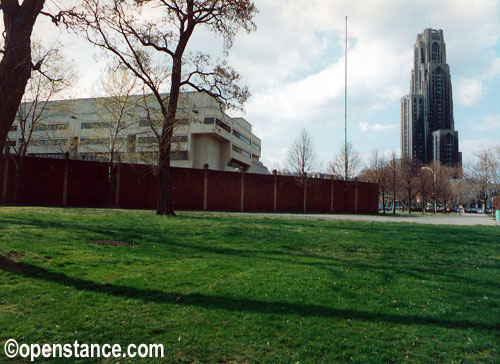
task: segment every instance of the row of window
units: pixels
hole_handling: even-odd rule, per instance
[[[221,120],[217,118],[211,117],[205,117],[204,120],[204,124],[214,124],[214,123],[221,128],[227,131],[227,132],[231,132],[231,127]]]
[[[69,126],[69,124],[65,123],[54,123],[52,124],[39,124],[34,126],[33,130],[36,131],[44,131],[63,130],[68,130]]]
[[[232,147],[233,151],[234,151],[248,158],[251,158],[251,154],[248,152],[234,145]]]
[[[144,137],[139,137],[138,139],[138,143],[141,144],[154,144],[158,142],[157,138],[154,136],[146,136]],[[184,143],[188,141],[188,136],[186,135],[176,135],[172,136],[172,142],[175,143]]]
[[[240,133],[237,130],[233,129],[233,135],[235,136],[245,143],[249,145],[251,145],[251,140],[244,136]]]
[[[82,122],[81,125],[81,129],[104,129],[102,128],[111,129],[112,127],[112,123],[110,122]]]
[[[108,138],[94,138],[96,137],[89,138],[83,137],[81,138],[80,139],[80,144],[83,145],[110,145],[112,139]],[[121,143],[125,142],[125,138],[119,137],[115,139],[115,145]]]
[[[68,143],[68,139],[35,139],[37,140],[32,140],[30,144],[33,146],[60,146],[65,145]]]
[[[186,151],[172,151],[170,154],[170,159],[173,160],[187,160],[189,159],[188,152]],[[158,152],[141,152],[140,154],[142,158],[150,159],[153,160],[157,160],[159,156]]]
[[[83,137],[79,139],[81,145],[109,145],[112,140],[109,138]],[[29,143],[33,146],[42,146],[61,145],[67,142],[67,139],[34,139]],[[138,137],[138,144],[150,144],[157,143],[157,138],[153,136],[146,137]],[[187,142],[188,138],[187,135],[177,135],[172,137],[172,142]],[[122,137],[115,138],[115,144],[123,143],[126,139]],[[7,146],[16,146],[16,141],[7,140]]]
[[[142,119],[140,120],[139,121],[139,127],[148,127],[151,125],[149,120],[147,119]],[[177,125],[188,125],[188,119],[182,118],[184,119],[177,119],[175,123]]]
[[[66,130],[70,129],[68,123],[49,123],[47,124],[38,124],[32,129],[35,131],[43,131]],[[90,122],[82,122],[80,126],[82,130],[83,129],[109,129],[113,128],[113,124],[111,122],[97,121],[92,121]],[[143,119],[139,121],[139,127],[148,127],[151,125],[147,119]],[[188,125],[188,119],[178,119],[176,122],[177,125]],[[9,130],[12,132],[17,131],[18,126],[13,124]]]

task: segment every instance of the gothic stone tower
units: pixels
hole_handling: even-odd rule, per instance
[[[452,90],[449,66],[446,62],[446,48],[442,30],[426,29],[423,33],[418,35],[414,48],[414,66],[411,74],[410,93],[401,99],[401,156],[419,160],[425,164],[435,161],[452,166],[459,166],[461,162],[461,154],[458,150],[458,132],[454,130]]]

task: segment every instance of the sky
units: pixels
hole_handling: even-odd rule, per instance
[[[312,138],[322,171],[328,171],[329,163],[342,147],[344,138],[344,71],[345,17],[348,16],[348,68],[347,125],[348,141],[366,162],[375,150],[388,155],[391,151],[400,152],[400,98],[409,92],[413,47],[417,35],[427,28],[443,29],[452,80],[455,128],[459,133],[460,149],[466,164],[478,150],[500,143],[500,0],[290,0],[253,0],[260,13],[255,18],[257,30],[249,34],[242,32],[238,34],[226,59],[242,76],[252,95],[244,107],[246,113],[237,112],[232,116],[244,116],[252,125],[253,131],[262,141],[262,160],[269,170],[287,168],[286,158],[289,148],[302,129],[306,129]],[[60,40],[68,56],[77,66],[79,79],[71,92],[74,97],[91,97],[95,95],[97,77],[107,61],[86,43],[41,19],[35,30],[35,38]],[[222,41],[200,27],[190,42],[190,50],[201,50],[223,58]]]

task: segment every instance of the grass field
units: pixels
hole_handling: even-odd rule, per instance
[[[88,343],[162,343],[165,347],[165,363],[500,363],[500,230],[496,227],[456,227],[279,219],[195,213],[185,213],[175,218],[161,218],[148,211],[0,207],[0,362],[8,361],[3,352],[3,342],[13,337],[21,343],[66,343],[76,341]],[[130,362],[126,359],[107,362]]]

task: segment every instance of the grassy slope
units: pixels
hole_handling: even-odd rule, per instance
[[[0,269],[0,343],[12,337],[28,343],[60,342],[117,343],[164,343],[168,363],[322,363],[348,362],[368,363],[498,363],[500,358],[500,231],[495,227],[447,227],[433,226],[231,217],[190,213],[174,218],[160,218],[149,212],[78,209],[0,208],[0,252],[23,264]],[[130,243],[135,246],[98,246],[87,242],[112,240]],[[13,251],[26,254],[16,259]],[[0,361],[6,359],[1,351]]]

